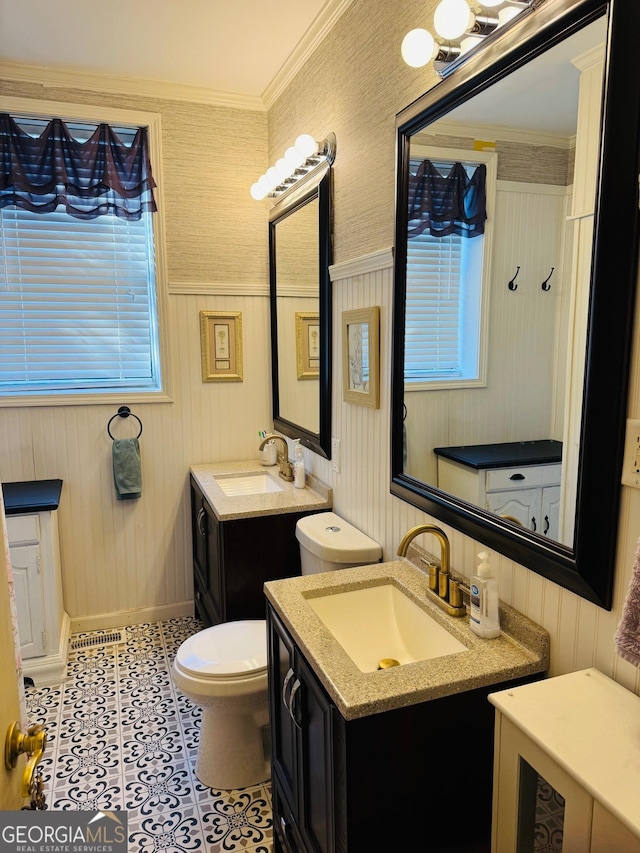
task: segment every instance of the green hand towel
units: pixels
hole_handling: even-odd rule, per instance
[[[139,443],[137,437],[127,439],[117,439],[113,441],[112,454],[114,481],[117,500],[123,500],[136,499],[140,497],[142,487],[141,464]]]

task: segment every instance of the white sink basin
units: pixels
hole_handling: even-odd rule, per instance
[[[266,474],[259,473],[240,476],[214,478],[226,496],[241,496],[272,493],[275,492],[283,491],[283,487],[271,477]]]
[[[466,647],[393,584],[386,584],[306,599],[310,606],[362,672],[371,672],[377,670],[381,660],[394,659],[400,664],[425,660],[468,651]]]

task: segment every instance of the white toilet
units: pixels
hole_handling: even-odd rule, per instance
[[[200,631],[183,642],[176,653],[172,669],[172,677],[177,687],[202,710],[202,723],[195,772],[198,779],[208,787],[225,790],[252,786],[270,778],[270,760],[268,712],[266,623],[263,619],[223,623]],[[380,546],[334,513],[328,512],[301,518],[297,523],[296,534],[300,547],[302,575],[377,562],[381,557]]]
[[[172,668],[172,677],[177,687],[203,711],[195,773],[198,779],[208,787],[225,790],[251,786],[270,778],[270,758],[268,716],[266,623],[263,619],[223,623],[203,630],[185,640],[178,649]]]
[[[381,546],[362,532],[331,511],[303,517],[296,523],[296,537],[299,543],[301,556],[301,573],[305,575],[379,562],[382,555]]]

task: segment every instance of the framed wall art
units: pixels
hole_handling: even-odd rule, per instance
[[[343,384],[343,400],[347,402],[372,408],[379,408],[379,306],[342,312]]]
[[[242,312],[226,312],[200,311],[200,328],[202,367],[202,382],[221,381],[242,381],[243,377],[242,348]]]
[[[296,328],[296,345],[297,379],[318,379],[320,362],[320,325],[318,312],[296,312],[295,316]]]

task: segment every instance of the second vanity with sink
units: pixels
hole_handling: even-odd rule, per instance
[[[501,637],[484,641],[469,630],[467,618],[454,618],[426,599],[427,574],[405,559],[388,562],[267,583],[270,697],[275,851],[321,851],[325,853],[367,853],[392,850],[478,853],[490,850],[494,712],[487,694],[544,677],[549,661],[548,632],[507,606],[501,606]]]
[[[264,619],[265,608],[263,588],[264,581],[300,574],[299,548],[295,535],[295,523],[302,516],[332,508],[332,491],[316,479],[308,475],[306,489],[294,489],[293,484],[278,477],[278,467],[263,467],[257,460],[193,465],[190,470],[194,575],[194,595],[197,612],[205,626],[241,619]]]

